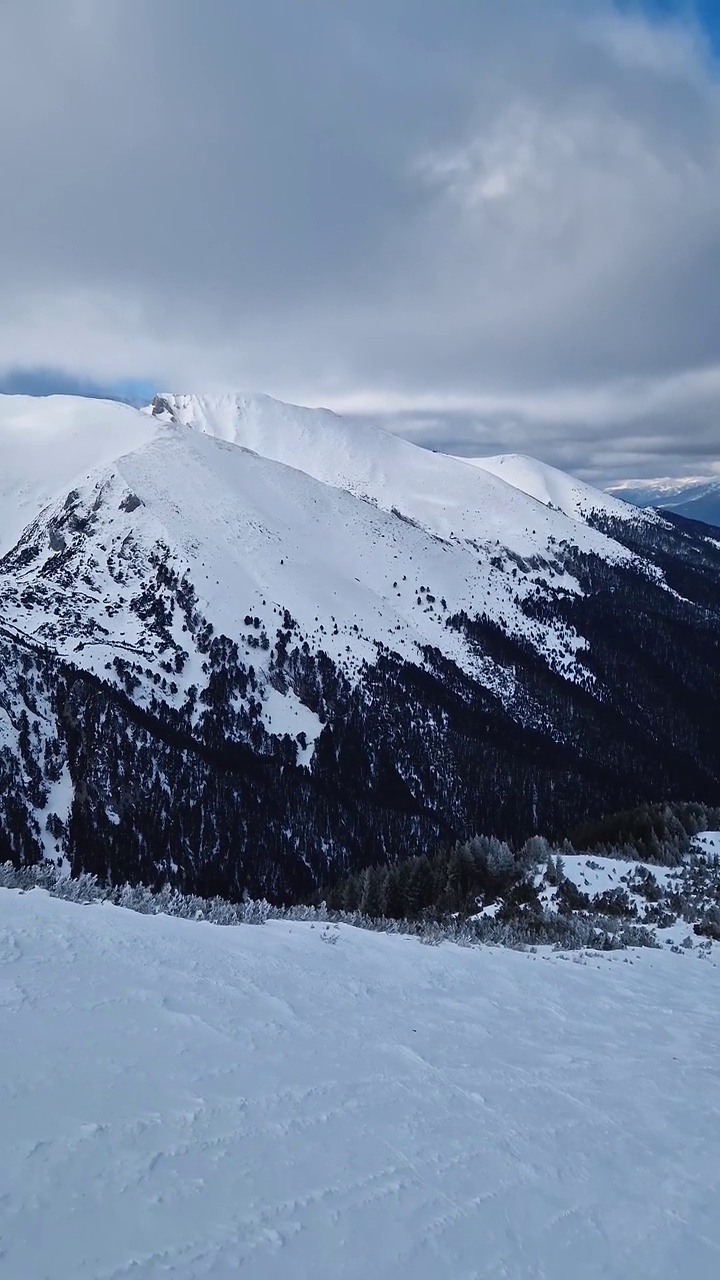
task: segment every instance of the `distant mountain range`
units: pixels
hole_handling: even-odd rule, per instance
[[[695,477],[683,480],[671,479],[661,479],[646,481],[626,481],[607,488],[609,494],[641,507],[650,507],[674,512],[689,519],[720,527],[720,476],[710,477]]]
[[[720,544],[708,529],[669,514],[640,510],[530,458],[458,459],[424,450],[382,430],[261,397],[165,394],[144,409],[90,399],[0,397],[0,857],[28,863],[46,855],[107,878],[171,884],[201,894],[290,896],[309,892],[337,872],[425,851],[481,831],[519,840],[538,830],[561,835],[579,821],[641,802],[681,797],[720,803]]]

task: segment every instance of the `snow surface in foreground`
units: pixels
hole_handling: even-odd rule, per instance
[[[0,1131],[1,1135],[0,1270],[14,1280],[102,1280],[247,1276],[262,1280],[355,1278],[613,1280],[711,1279],[720,1274],[720,1120],[717,1015],[720,974],[713,961],[658,952],[569,955],[421,946],[415,939],[339,929],[333,945],[323,940],[321,927],[276,921],[261,928],[224,928],[54,900],[38,890],[25,894],[0,891]]]

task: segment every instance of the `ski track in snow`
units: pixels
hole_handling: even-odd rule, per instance
[[[648,951],[593,955],[422,946],[414,939],[339,928],[335,945],[324,943],[321,926],[283,922],[227,929],[99,906],[84,906],[7,890],[0,893],[0,1133],[0,1274],[16,1280],[231,1280],[304,1280],[439,1280],[676,1280],[714,1280],[720,1274],[718,1005],[720,974],[713,960]]]

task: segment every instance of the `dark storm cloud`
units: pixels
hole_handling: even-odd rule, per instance
[[[151,368],[160,382],[183,388],[247,387],[372,415],[426,443],[460,452],[530,451],[598,480],[662,469],[697,470],[717,456],[720,352],[720,92],[716,63],[699,30],[686,21],[660,23],[602,0],[477,4],[472,0],[306,0],[217,0],[206,6],[191,0],[23,0],[0,9],[0,40],[6,56],[0,91],[0,157],[4,194],[0,207],[0,364],[62,368],[107,383]]]

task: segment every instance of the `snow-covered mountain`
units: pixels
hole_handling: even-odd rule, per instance
[[[682,478],[680,479],[660,479],[645,481],[625,481],[609,488],[609,494],[643,508],[651,507],[677,514],[686,518],[706,523],[713,526],[720,526],[720,476]]]
[[[562,514],[575,518],[596,509],[638,520],[648,519],[625,504],[530,459],[459,459],[422,448],[380,428],[348,421],[331,412],[289,406],[263,396],[227,395],[215,398],[166,394],[156,397],[150,411],[160,419],[183,424],[212,437],[251,449],[264,457],[298,469],[324,482],[419,522],[427,530],[450,540],[472,539],[489,546],[498,544],[522,556],[546,555],[549,545],[570,535],[576,545],[612,558],[619,551],[591,530],[586,533],[568,525]],[[549,511],[548,484],[565,498]],[[527,481],[534,471],[539,482]]]
[[[720,557],[715,543],[608,498],[532,460],[490,460],[486,466],[426,451],[383,431],[258,397],[163,396],[144,412],[105,402],[1,399],[5,555],[0,561],[0,643],[4,665],[0,701],[0,781],[13,798],[0,822],[5,851],[22,860],[50,852],[101,872],[135,874],[228,892],[317,884],[334,862],[386,857],[485,828],[511,835],[573,822],[590,810],[678,793],[713,801],[720,765],[716,742],[699,727],[719,700],[713,673]],[[688,645],[695,655],[692,672],[683,666]]]
[[[535,622],[524,613],[517,599],[537,593],[543,575],[553,571],[559,590],[577,591],[577,582],[549,555],[515,581],[500,556],[496,565],[463,542],[446,543],[420,527],[298,471],[204,436],[168,425],[154,440],[103,468],[42,512],[8,556],[2,578],[4,618],[27,634],[67,656],[91,650],[81,661],[100,674],[108,656],[124,648],[150,658],[170,639],[180,649],[187,612],[170,608],[166,627],[154,637],[144,611],[134,603],[157,574],[155,562],[160,553],[167,573],[193,584],[199,612],[218,631],[235,639],[258,666],[255,643],[243,647],[246,614],[260,619],[260,630],[272,635],[288,609],[313,652],[319,647],[351,674],[386,646],[406,658],[418,658],[423,645],[434,644],[468,672],[490,671],[465,638],[446,626],[448,616],[480,608],[543,652],[548,660],[572,671],[580,639],[566,627]],[[249,634],[253,642],[258,629],[254,622]]]
[[[635,519],[636,515],[627,502],[597,489],[539,460],[521,454],[510,454],[488,457],[465,457],[465,462],[501,479],[547,506],[577,520],[584,521],[589,517],[602,516],[623,520]]]
[[[106,464],[147,442],[155,433],[155,425],[130,406],[110,401],[67,396],[36,397],[0,395],[0,555],[4,555],[13,545],[23,530],[45,506],[99,466]]]

